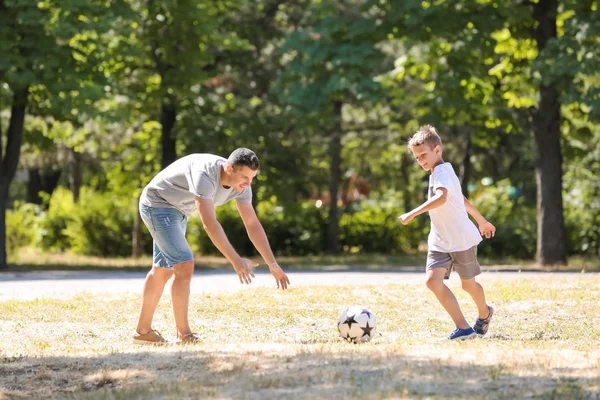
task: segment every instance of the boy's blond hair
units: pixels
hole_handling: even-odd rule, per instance
[[[435,128],[430,125],[422,125],[419,129],[408,141],[408,147],[410,148],[424,144],[426,144],[433,148],[438,145],[441,146],[442,142],[440,137],[437,133]]]

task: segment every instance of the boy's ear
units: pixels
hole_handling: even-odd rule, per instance
[[[436,145],[434,148],[434,152],[437,154],[441,154],[442,150],[440,145]]]

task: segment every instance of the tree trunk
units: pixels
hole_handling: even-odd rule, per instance
[[[15,174],[19,159],[23,134],[24,121],[25,117],[28,97],[29,87],[26,87],[16,90],[13,95],[10,120],[7,133],[6,146],[6,152],[3,151],[2,140],[2,136],[0,131],[0,270],[4,270],[8,268],[8,264],[6,248],[6,209],[8,202],[8,196],[10,185]]]
[[[29,168],[28,171],[28,178],[26,188],[26,203],[41,204],[41,198],[39,194],[42,190],[42,181],[40,172],[39,168]]]
[[[471,157],[472,145],[471,136],[468,132],[466,135],[465,142],[464,156],[463,157],[459,172],[460,174],[461,190],[465,197],[469,198],[468,188],[469,180],[470,182],[472,172]]]
[[[330,159],[330,175],[329,188],[330,196],[329,219],[328,230],[327,251],[331,254],[335,254],[339,252],[339,220],[337,199],[339,186],[341,178],[341,158],[342,144],[341,142],[342,128],[341,124],[342,120],[341,116],[343,102],[335,102],[334,109],[336,124],[334,128],[329,147]]]
[[[537,190],[537,249],[536,260],[539,265],[554,265],[567,263],[565,244],[565,231],[563,215],[562,182],[562,161],[560,137],[560,122],[561,118],[559,92],[552,84],[548,85],[541,84],[540,89],[539,107],[534,115],[533,121],[535,154],[535,167]],[[541,0],[533,6],[533,13],[538,25],[535,32],[539,52],[546,48],[548,41],[557,36],[556,21],[557,5],[555,0]]]
[[[26,203],[41,204],[40,192],[44,192],[50,195],[52,194],[56,187],[60,178],[61,171],[50,170],[42,171],[38,168],[33,168],[28,170],[29,178],[27,182],[27,186]]]
[[[1,182],[0,185],[0,271],[8,269],[8,263],[6,241],[7,237],[6,232],[6,214],[8,191],[8,186],[5,182]]]
[[[177,113],[175,106],[172,100],[165,100],[162,105],[161,112],[162,136],[162,149],[161,166],[163,169],[175,161],[177,157],[176,152],[176,140],[173,133],[173,128],[175,124]]]
[[[75,204],[79,201],[81,185],[82,185],[82,154],[71,149],[70,159],[71,169],[70,182],[69,180],[71,190],[73,195],[73,200]]]
[[[141,256],[143,251],[142,250],[141,242],[142,228],[141,230],[142,224],[141,217],[139,212],[140,211],[136,209],[134,220],[132,235],[132,256],[137,258]]]

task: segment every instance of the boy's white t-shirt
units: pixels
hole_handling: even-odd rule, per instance
[[[220,174],[222,166],[227,162],[226,158],[210,154],[191,154],[174,162],[158,173],[144,189],[140,198],[141,203],[150,207],[175,208],[188,216],[193,213],[196,208],[195,203],[195,196],[212,201],[216,207],[234,199],[242,203],[252,203],[252,191],[250,186],[245,187],[240,193],[231,188],[227,189],[222,186]]]
[[[464,203],[464,199],[459,180],[450,163],[446,162],[435,167],[429,178],[429,199],[435,194],[435,190],[441,187],[446,188],[448,192],[446,202],[442,205],[434,209],[429,211],[431,222],[431,228],[428,240],[428,250],[448,253],[467,250],[481,242],[482,238],[477,227],[469,218]]]

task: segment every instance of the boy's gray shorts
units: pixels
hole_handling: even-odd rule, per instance
[[[467,250],[449,253],[433,251],[428,251],[427,260],[426,271],[436,268],[446,268],[446,273],[443,279],[448,279],[453,268],[454,268],[459,275],[461,279],[470,279],[480,274],[481,272],[480,266],[477,260],[477,246],[474,246]]]

